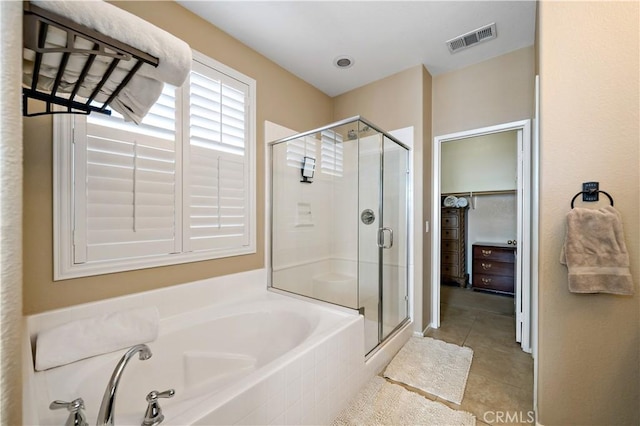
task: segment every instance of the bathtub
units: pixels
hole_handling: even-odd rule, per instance
[[[371,376],[375,374],[409,336],[400,339],[391,352],[373,364],[364,358],[363,318],[350,311],[301,300],[267,291],[264,286],[267,277],[260,285],[246,283],[228,291],[212,285],[221,279],[208,280],[191,287],[164,289],[33,316],[27,322],[29,333],[28,346],[32,345],[37,330],[73,319],[141,305],[141,302],[157,304],[160,312],[160,334],[156,341],[148,343],[153,355],[149,360],[140,361],[136,355],[128,362],[117,392],[115,410],[116,425],[140,425],[146,407],[145,395],[153,390],[162,391],[172,388],[177,392],[173,398],[160,400],[165,418],[163,425],[266,424],[328,424]],[[34,372],[29,347],[25,383],[24,424],[62,425],[67,417],[66,410],[50,411],[47,406],[55,399],[69,401],[79,397],[84,398],[88,422],[94,425],[106,385],[115,365],[126,349],[40,372]]]

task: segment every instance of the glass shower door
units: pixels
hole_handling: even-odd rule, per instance
[[[381,193],[382,215],[382,227],[380,231],[380,240],[381,274],[382,280],[381,291],[382,295],[381,340],[386,338],[408,318],[408,269],[407,254],[409,233],[408,226],[408,201],[407,197],[408,189],[408,151],[387,137],[383,135],[382,164],[382,189]]]
[[[408,318],[408,277],[407,264],[408,230],[407,213],[408,151],[381,133],[361,137],[359,141],[359,209],[360,213],[359,236],[359,300],[365,316],[365,352],[370,352]]]
[[[382,134],[377,133],[368,135],[361,135],[358,142],[358,204],[359,209],[358,250],[359,306],[364,315],[364,331],[365,353],[368,353],[376,347],[380,341],[381,301],[380,249],[378,245],[382,216],[382,207],[380,200],[382,172],[381,168]]]

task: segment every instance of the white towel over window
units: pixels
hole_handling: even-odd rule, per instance
[[[188,44],[146,21],[115,6],[100,0],[66,0],[52,1],[32,0],[32,4],[73,21],[149,54],[159,59],[157,68],[145,63],[111,104],[112,108],[122,114],[126,120],[139,123],[160,96],[164,82],[178,87],[183,84],[191,68],[192,53]],[[50,89],[57,74],[62,53],[48,53],[43,56],[43,63],[39,73],[38,88],[42,90]],[[86,54],[71,54],[59,89],[60,93],[69,93],[75,84],[87,58]],[[111,58],[98,56],[94,63],[78,95],[87,99],[111,62]],[[95,100],[105,102],[121,80],[135,64],[135,60],[120,62],[112,76]],[[66,38],[61,30],[50,28],[45,45],[51,47],[65,46]],[[30,85],[32,77],[33,61],[35,56],[33,52],[25,51],[24,72],[23,83]],[[77,37],[75,47],[91,49],[94,44]]]

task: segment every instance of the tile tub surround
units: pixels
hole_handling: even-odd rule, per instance
[[[237,423],[316,424],[328,423],[369,378],[381,370],[410,335],[410,328],[406,327],[383,348],[365,362],[364,356],[363,321],[361,317],[321,305],[266,292],[266,274],[264,269],[88,304],[36,315],[26,318],[29,339],[25,337],[25,389],[24,424],[43,424],[37,416],[47,409],[37,405],[48,404],[49,400],[65,398],[52,391],[43,393],[41,381],[35,380],[30,345],[39,330],[77,319],[136,306],[155,304],[159,308],[161,320],[161,336],[163,328],[176,328],[176,324],[195,311],[224,310],[230,304],[238,303],[242,300],[263,297],[283,299],[309,311],[318,309],[328,311],[334,318],[331,329],[305,338],[303,342],[285,354],[252,372],[221,391],[199,397],[185,405],[175,405],[175,413],[170,408],[171,404],[165,404],[166,424],[233,424]],[[126,420],[126,396],[116,407],[116,414],[122,421]],[[88,413],[97,411],[99,402],[85,398],[85,404],[92,407]],[[122,349],[106,363],[111,371]],[[100,395],[106,385],[106,379],[98,384]],[[122,387],[128,374],[135,377],[134,372],[125,372]],[[141,400],[140,417],[144,410],[144,399]],[[61,409],[60,415],[62,423],[66,415]]]
[[[274,371],[252,388],[237,395],[228,395],[229,399],[209,414],[198,419],[180,418],[177,424],[218,425],[240,424],[245,425],[262,425],[273,424],[302,425],[329,424],[344,406],[359,390],[364,377],[362,349],[363,340],[362,331],[362,319],[359,318],[314,347],[307,348],[288,364]]]
[[[380,373],[412,335],[412,323],[407,324],[374,353],[365,360],[363,356],[364,339],[363,328],[363,317],[359,316],[356,322],[350,323],[314,347],[307,348],[295,357],[290,364],[269,374],[260,384],[237,396],[229,396],[229,400],[208,415],[195,421],[189,418],[181,419],[182,424],[207,425],[329,425],[373,376]]]

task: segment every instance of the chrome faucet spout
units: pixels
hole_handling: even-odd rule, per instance
[[[148,360],[152,355],[151,351],[147,345],[143,344],[139,344],[129,349],[121,358],[115,368],[107,385],[100,408],[97,420],[97,426],[113,426],[114,422],[116,395],[119,382],[126,366],[130,359],[137,353],[139,353],[139,360]]]

